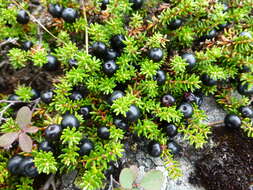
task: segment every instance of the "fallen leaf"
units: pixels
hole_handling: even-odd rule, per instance
[[[0,147],[7,147],[11,145],[18,137],[19,133],[17,132],[13,132],[11,133],[7,133],[1,136],[0,139]]]
[[[31,152],[32,150],[32,143],[33,145],[32,140],[26,133],[21,133],[19,136],[19,145],[22,151],[27,152]]]
[[[20,108],[17,113],[16,122],[19,126],[19,127],[23,129],[24,128],[30,124],[31,123],[32,113],[32,112],[29,107],[25,106],[24,106]]]

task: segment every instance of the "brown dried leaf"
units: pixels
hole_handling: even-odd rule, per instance
[[[32,112],[29,107],[25,106],[24,106],[20,108],[17,113],[16,122],[19,126],[19,127],[23,129],[24,128],[30,124],[31,123],[32,113]]]
[[[33,143],[31,138],[25,133],[21,133],[19,136],[19,145],[22,151],[27,152],[31,152],[32,150],[32,145]]]
[[[11,145],[18,137],[19,132],[18,134],[18,132],[13,132],[11,133],[7,133],[1,136],[0,139],[0,147],[7,147]]]

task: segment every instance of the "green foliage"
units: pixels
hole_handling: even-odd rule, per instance
[[[27,52],[24,51],[20,49],[14,48],[13,48],[9,51],[8,55],[10,60],[10,62],[15,69],[18,69],[24,67],[27,61],[28,61],[28,57]]]
[[[15,94],[19,96],[21,100],[25,102],[30,100],[32,96],[32,91],[31,93],[32,88],[31,87],[21,86],[17,86],[19,87],[15,90]]]

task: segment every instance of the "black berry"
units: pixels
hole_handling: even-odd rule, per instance
[[[38,90],[34,89],[32,89],[31,92],[32,96],[31,99],[34,100],[39,98],[40,96],[40,92]]]
[[[77,67],[78,66],[78,62],[74,59],[70,59],[68,62],[70,67]]]
[[[162,153],[162,149],[161,145],[157,142],[153,141],[151,141],[148,146],[148,150],[149,154],[153,157],[159,157]]]
[[[201,78],[203,84],[207,86],[213,86],[217,84],[217,80],[213,79],[205,73],[205,74],[202,75]]]
[[[73,115],[69,114],[65,114],[62,119],[61,124],[62,128],[70,127],[74,127],[78,128],[80,125],[80,123],[77,118]]]
[[[42,99],[40,100],[47,104],[51,103],[53,98],[53,92],[50,90],[45,91],[41,92],[40,98]]]
[[[48,55],[47,58],[47,63],[43,66],[45,70],[50,71],[55,71],[57,70],[59,66],[59,62],[56,57],[52,55]]]
[[[77,11],[75,9],[71,8],[65,8],[62,12],[61,16],[64,20],[64,21],[68,23],[72,23],[75,22],[76,18],[77,20],[78,15]]]
[[[110,135],[110,132],[108,128],[104,126],[105,127],[99,127],[97,131],[98,138],[99,136],[101,139],[105,139],[105,140],[109,139]]]
[[[106,62],[103,64],[103,69],[104,73],[110,76],[114,74],[118,68],[118,67],[115,62],[116,61],[111,60]]]
[[[73,91],[71,95],[69,96],[71,100],[76,101],[83,99],[83,98],[82,94],[78,91]]]
[[[49,125],[45,131],[45,138],[49,141],[55,141],[59,140],[62,130],[62,127],[61,126],[56,124],[51,124],[53,125]]]
[[[248,118],[252,118],[253,116],[253,111],[250,107],[246,106],[243,106],[239,108],[239,110],[243,117]]]
[[[205,37],[207,39],[211,39],[217,36],[218,34],[216,29],[212,29],[210,32],[209,31]]]
[[[60,5],[56,4],[49,4],[48,11],[52,16],[56,18],[60,18],[62,14],[63,9]]]
[[[126,45],[124,44],[125,36],[121,34],[119,34],[114,36],[113,36],[110,41],[111,43],[112,48],[116,50],[120,50],[119,51],[123,49]]]
[[[199,106],[201,106],[203,102],[203,96],[200,94],[195,94],[191,92],[187,92],[184,94],[184,98],[186,102],[191,103],[195,103]]]
[[[158,62],[162,60],[163,58],[163,53],[162,49],[158,48],[151,48],[148,53],[149,58],[155,62]]]
[[[32,178],[37,176],[38,174],[37,168],[35,166],[33,161],[33,157],[27,156],[29,157],[24,157],[21,162],[20,165],[20,169],[22,173],[22,175],[29,177],[33,177]]]
[[[168,24],[169,29],[174,30],[178,29],[183,23],[184,22],[180,19],[174,19],[176,20],[172,20],[169,24],[169,26]]]
[[[34,43],[30,41],[26,41],[22,43],[22,49],[26,51],[30,50],[32,48],[33,44]]]
[[[105,57],[107,52],[107,48],[105,44],[102,42],[96,42],[92,44],[91,48],[92,54],[99,58],[103,58]]]
[[[159,85],[163,85],[165,83],[166,79],[166,75],[164,71],[162,70],[158,70],[156,74],[153,78],[156,82],[157,80],[157,84]]]
[[[13,156],[13,157],[9,159],[7,166],[7,168],[10,172],[11,173],[15,175],[19,175],[23,172],[20,169],[20,165],[24,157],[20,155],[17,155]]]
[[[8,100],[13,101],[20,101],[20,97],[18,95],[14,94],[10,95],[8,98]]]
[[[167,146],[168,146],[168,148],[170,151],[170,153],[174,154],[174,155],[179,153],[181,149],[181,148],[176,142],[172,141],[170,141]]]
[[[115,91],[114,91],[108,99],[108,103],[111,104],[113,104],[113,100],[114,101],[119,98],[123,98],[121,97],[125,96],[124,92],[117,90]]]
[[[171,138],[177,135],[178,131],[177,132],[177,128],[174,124],[170,123],[168,125],[167,123],[164,127],[165,133],[166,131],[167,136]]]
[[[176,101],[174,97],[170,94],[167,94],[163,96],[161,100],[162,105],[169,107],[170,106],[174,105]]]
[[[144,2],[144,0],[129,0],[130,3],[132,3],[132,7],[131,5],[132,9],[137,10],[141,8]]]
[[[226,116],[224,120],[225,126],[229,128],[235,128],[233,129],[240,128],[241,124],[242,124],[241,121],[241,120],[237,115],[233,114],[230,114],[226,115]]]
[[[23,24],[27,24],[29,22],[30,18],[28,14],[25,10],[20,10],[17,15],[16,19],[18,23]]]
[[[106,61],[115,60],[119,55],[120,54],[116,51],[112,49],[108,49],[107,48],[106,53],[104,57],[105,62]]]
[[[129,125],[128,124],[124,119],[120,118],[114,118],[114,123],[116,126],[117,127],[125,131],[127,131],[129,129]]]
[[[250,32],[243,31],[245,32],[241,32],[239,35],[239,36],[243,37],[241,36],[246,37],[250,39],[252,38],[252,36]]]
[[[82,106],[78,112],[81,116],[82,115],[83,118],[86,119],[90,118],[91,107],[89,106],[84,106],[83,108]]]
[[[181,56],[181,57],[186,60],[186,61],[188,64],[188,68],[193,68],[196,64],[196,59],[194,55],[190,53],[186,53]]]
[[[126,119],[131,122],[133,122],[140,118],[140,114],[141,116],[139,108],[134,105],[131,105],[129,109],[126,114]]]
[[[79,156],[89,155],[92,150],[94,149],[94,146],[92,141],[88,139],[82,139],[79,145],[80,150],[77,152],[81,155]]]
[[[178,110],[182,112],[185,119],[186,118],[190,118],[193,114],[193,110],[194,112],[192,105],[188,103],[184,102],[183,103],[182,102],[180,106],[179,104]]]
[[[243,95],[252,95],[253,93],[253,86],[249,87],[249,84],[248,83],[244,83],[243,85],[243,83],[239,83],[238,88],[237,88],[239,93]]]
[[[102,0],[101,4],[102,2],[101,6],[101,10],[106,10],[107,8],[108,3],[109,5],[109,0]]]
[[[53,152],[54,150],[50,142],[48,141],[44,141],[40,143],[38,148],[40,149],[38,150],[42,150],[46,152]]]

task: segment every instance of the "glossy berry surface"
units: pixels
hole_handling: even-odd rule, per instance
[[[34,43],[30,41],[26,41],[22,43],[22,49],[26,51],[30,50],[32,48],[33,44]]]
[[[127,131],[129,129],[129,125],[128,124],[124,119],[120,118],[114,118],[114,123],[116,126],[116,127],[121,129],[125,131]]]
[[[47,58],[47,63],[43,66],[45,70],[50,71],[55,71],[57,70],[59,66],[59,62],[56,57],[52,55],[48,55]]]
[[[107,8],[108,3],[109,5],[109,0],[102,0],[101,3],[101,10],[106,10]]]
[[[113,104],[113,100],[114,101],[119,98],[123,98],[121,97],[125,96],[125,93],[119,90],[117,90],[113,92],[109,98],[108,101],[109,104]]]
[[[82,114],[83,119],[87,119],[90,118],[91,107],[89,106],[84,106],[83,108],[82,106],[78,112],[81,116]]]
[[[203,74],[201,77],[202,83],[207,86],[213,86],[217,84],[217,80],[212,79],[211,77],[206,74]]]
[[[158,62],[162,60],[163,58],[163,53],[162,49],[158,48],[151,48],[148,53],[149,58],[155,62]]]
[[[52,16],[56,18],[60,18],[62,13],[63,9],[60,5],[56,4],[49,4],[48,11]]]
[[[168,24],[169,29],[174,30],[178,29],[183,23],[184,22],[180,19],[174,19],[176,20],[172,20],[169,24],[169,26]]]
[[[207,39],[211,39],[217,36],[218,34],[216,29],[212,29],[205,37]]]
[[[71,8],[67,8],[63,9],[61,16],[64,20],[65,22],[70,23],[76,22],[74,21],[77,19],[78,15],[77,11],[75,9]]]
[[[174,105],[176,101],[174,97],[170,94],[167,94],[163,96],[161,100],[162,105],[165,106],[169,107],[170,106]]]
[[[73,91],[71,95],[69,96],[71,100],[76,101],[83,99],[83,98],[82,94],[78,91]]]
[[[103,127],[99,127],[97,130],[97,133],[98,137],[102,138],[100,139],[105,139],[105,140],[109,139],[110,135],[110,133],[109,128],[108,128],[104,126]]]
[[[74,59],[69,59],[69,61],[68,62],[70,67],[77,67],[78,66],[78,62]]]
[[[45,133],[45,138],[49,141],[55,141],[59,140],[62,130],[62,129],[61,125],[53,124],[51,125],[50,125],[46,128]]]
[[[80,126],[80,122],[79,121],[74,115],[70,114],[65,114],[62,118],[61,124],[62,128],[71,127],[69,128],[74,127],[78,128]]]
[[[29,22],[30,18],[28,14],[25,10],[20,10],[17,15],[16,19],[18,23],[23,24],[27,24]]]
[[[19,169],[21,168],[19,167],[24,157],[20,155],[17,155],[13,156],[13,157],[9,159],[7,166],[7,168],[10,172],[11,173],[15,175],[19,175],[23,172]]]
[[[103,72],[108,75],[110,76],[114,74],[118,68],[118,67],[115,62],[116,61],[111,60],[106,62],[103,64]]]
[[[91,48],[92,54],[99,58],[103,58],[105,57],[107,52],[107,48],[105,44],[102,42],[96,42],[92,44]]]
[[[79,156],[89,155],[92,150],[94,149],[94,146],[92,141],[88,139],[82,139],[79,145],[80,150],[77,152],[81,155]]]
[[[32,96],[31,99],[34,100],[39,98],[40,96],[40,92],[38,90],[34,89],[32,89],[31,92]]]
[[[47,104],[51,103],[53,98],[53,92],[50,90],[45,91],[41,92],[40,98],[42,99],[40,100]]]
[[[243,37],[241,36],[246,37],[250,39],[252,38],[252,34],[249,32],[243,31],[245,32],[241,32],[239,35],[239,36]]]
[[[181,148],[176,142],[172,141],[170,141],[167,146],[168,146],[168,148],[173,155],[174,153],[174,155],[179,153],[181,149]]]
[[[35,166],[33,161],[33,157],[27,156],[28,157],[24,157],[21,162],[19,168],[20,166],[20,170],[22,173],[22,175],[33,178],[37,176],[38,174],[37,168]]]
[[[132,7],[131,5],[132,9],[137,10],[141,8],[143,6],[144,0],[129,0],[130,3],[132,3]]]
[[[157,80],[157,84],[159,85],[163,85],[165,83],[166,79],[166,73],[162,70],[158,70],[156,74],[153,78],[156,82]]]
[[[126,45],[124,44],[125,36],[121,34],[120,34],[113,36],[110,41],[112,48],[116,50],[122,50]]]
[[[201,106],[203,102],[203,96],[200,94],[195,94],[191,92],[186,92],[184,95],[184,100],[189,103],[195,103],[199,106]]]
[[[194,55],[190,53],[186,53],[181,56],[188,64],[188,68],[193,68],[196,64],[196,59]]]
[[[237,88],[239,93],[243,95],[252,95],[253,93],[253,86],[249,87],[248,83],[244,83],[243,85],[243,83],[239,83],[238,88]]]
[[[243,106],[239,108],[239,110],[243,117],[248,118],[253,118],[253,110],[249,107],[247,106]]]
[[[126,114],[126,119],[131,122],[133,122],[140,118],[141,114],[140,113],[140,109],[134,105],[131,105],[129,109]]]
[[[20,101],[20,97],[18,95],[14,94],[10,95],[8,98],[8,100],[13,101]]]
[[[106,53],[104,57],[105,62],[106,61],[115,60],[119,55],[119,53],[113,49],[108,49],[107,48]]]
[[[178,110],[182,112],[185,119],[186,118],[190,118],[193,114],[194,111],[192,105],[188,103],[184,102],[183,103],[179,105]]]
[[[46,152],[53,152],[54,150],[50,142],[48,141],[44,141],[40,143],[38,149],[41,150],[45,151]]]
[[[159,157],[162,153],[162,149],[161,145],[157,142],[153,141],[151,141],[148,146],[148,153],[153,157]]]
[[[168,125],[167,123],[164,127],[165,133],[166,131],[167,136],[171,138],[177,135],[178,131],[177,132],[177,128],[174,124],[170,123]]]
[[[230,114],[226,115],[226,116],[224,120],[225,126],[229,128],[235,129],[240,128],[241,124],[242,124],[241,120],[237,115],[233,114]]]

